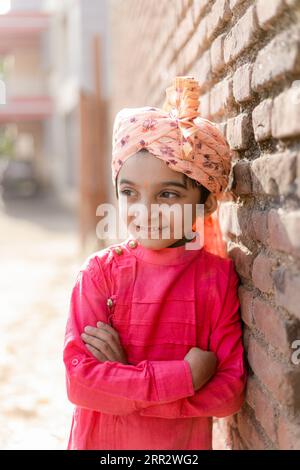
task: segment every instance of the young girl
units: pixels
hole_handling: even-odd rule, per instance
[[[112,245],[89,256],[80,269],[72,293],[65,337],[64,354],[68,399],[75,404],[68,449],[178,449],[212,449],[212,417],[224,417],[237,412],[243,404],[247,374],[245,365],[239,302],[237,292],[239,280],[232,261],[221,244],[218,217],[218,204],[228,183],[231,153],[227,142],[214,124],[200,117],[198,112],[200,88],[193,77],[176,77],[173,86],[166,89],[167,98],[162,109],[149,107],[123,109],[116,116],[113,132],[112,176],[117,192],[121,218],[129,229],[129,237],[121,243]],[[195,204],[204,204],[205,241],[200,247],[184,235],[176,239],[175,227],[181,224],[175,217],[167,224],[163,216],[155,226],[149,214],[138,215],[132,210],[137,202],[149,210],[152,204],[177,204],[179,208],[189,205],[193,210],[193,230],[195,226]]]

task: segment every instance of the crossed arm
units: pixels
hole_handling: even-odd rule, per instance
[[[210,348],[218,357],[218,367],[216,373],[205,385],[195,392],[191,368],[187,360],[159,361],[145,360],[134,366],[127,363],[126,355],[118,339],[116,332],[108,323],[105,312],[105,296],[101,289],[101,283],[91,268],[79,272],[71,295],[70,310],[66,330],[64,349],[64,360],[66,368],[66,381],[69,400],[79,406],[106,413],[119,414],[126,414],[137,411],[142,415],[168,418],[206,416],[226,416],[239,410],[244,398],[243,392],[246,380],[246,375],[241,338],[241,325],[238,311],[239,305],[236,292],[237,276],[232,270],[223,310],[211,336]],[[102,339],[97,339],[107,344],[108,333],[115,340],[106,346],[101,351],[91,344],[91,337],[96,338],[96,331]],[[104,325],[90,330],[89,338],[81,336],[86,326],[98,325],[99,316]],[[88,343],[96,349],[87,348]]]

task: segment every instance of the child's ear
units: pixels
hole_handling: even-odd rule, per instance
[[[217,208],[217,200],[215,196],[211,193],[210,193],[204,205],[204,215],[207,216],[214,212]]]

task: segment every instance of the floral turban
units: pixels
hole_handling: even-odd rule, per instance
[[[176,76],[173,85],[166,89],[166,98],[162,108],[147,106],[135,108],[123,108],[116,115],[113,127],[112,144],[112,160],[111,164],[113,185],[116,186],[116,179],[121,167],[126,160],[140,150],[145,149],[155,156],[165,161],[172,170],[181,172],[204,186],[215,196],[217,200],[221,199],[228,185],[231,168],[232,152],[224,136],[214,123],[200,116],[199,109],[199,98],[201,89],[198,83],[192,76]],[[215,216],[205,221],[208,229],[209,222],[213,230],[220,232]],[[217,210],[217,218],[220,211]]]

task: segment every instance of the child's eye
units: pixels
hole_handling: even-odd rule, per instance
[[[129,193],[133,192],[129,189],[125,189],[120,191],[121,194],[126,194],[124,195],[129,196],[132,194],[128,194],[129,191]]]
[[[162,197],[166,197],[167,199],[179,197],[179,195],[173,192],[167,191],[163,191],[165,192],[161,193]],[[167,196],[162,196],[165,194],[172,195],[171,197]]]

